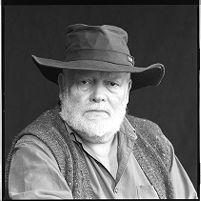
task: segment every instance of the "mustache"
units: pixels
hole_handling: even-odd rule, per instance
[[[104,105],[96,104],[97,105],[93,104],[95,105],[90,105],[85,107],[85,111],[89,111],[93,110],[104,111],[110,114],[112,113],[112,111],[108,106]]]

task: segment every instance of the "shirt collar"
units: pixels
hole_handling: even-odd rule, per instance
[[[125,117],[122,124],[121,123],[120,132],[121,132],[125,134],[127,136],[135,140],[137,139],[136,131],[135,129],[131,124],[126,117]]]
[[[76,142],[80,142],[82,145],[82,140],[81,139],[71,127],[65,122],[66,127],[67,131],[70,135],[71,140],[75,141]]]

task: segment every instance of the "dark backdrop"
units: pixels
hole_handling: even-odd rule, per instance
[[[34,64],[30,55],[34,54],[38,56],[62,60],[64,57],[64,45],[65,27],[70,24],[77,23],[96,24],[110,24],[120,26],[129,32],[129,45],[131,53],[136,59],[136,66],[147,66],[156,62],[164,63],[166,70],[166,74],[160,86],[156,87],[148,87],[131,93],[129,108],[129,112],[136,116],[149,119],[157,123],[174,146],[175,152],[189,175],[196,189],[197,189],[198,137],[198,123],[197,90],[198,86],[197,77],[198,72],[197,59],[197,33],[198,31],[197,20],[198,11],[197,6],[164,6],[105,5],[83,5],[49,6],[4,6],[5,16],[3,19],[4,26],[3,30],[4,56],[5,100],[5,133],[5,155],[6,157],[13,138],[16,134],[46,109],[50,108],[56,103],[58,94],[57,86],[45,79]]]

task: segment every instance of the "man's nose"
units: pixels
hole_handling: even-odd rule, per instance
[[[105,87],[101,84],[96,84],[98,85],[94,86],[93,93],[91,94],[90,101],[93,102],[99,103],[100,102],[105,102],[106,100],[106,91]]]

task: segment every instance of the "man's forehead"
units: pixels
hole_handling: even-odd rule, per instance
[[[122,78],[130,78],[130,73],[126,72],[113,72],[99,71],[83,70],[68,70],[64,69],[64,74],[68,75],[69,73],[70,75],[71,76],[75,78],[86,77],[95,77],[102,78],[100,77],[115,78],[115,79]]]

